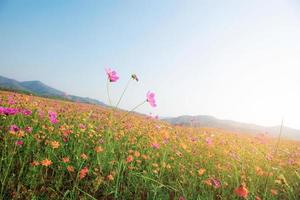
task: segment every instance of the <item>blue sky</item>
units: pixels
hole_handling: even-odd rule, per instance
[[[121,104],[122,108],[129,109],[144,100],[147,90],[156,91],[158,108],[153,109],[146,105],[137,110],[144,113],[152,112],[161,116],[174,116],[186,114],[206,114],[222,118],[266,125],[278,125],[283,117],[287,125],[300,129],[299,115],[300,111],[300,77],[300,4],[297,0],[243,1],[175,1],[171,0],[157,1],[76,1],[46,0],[42,1],[22,0],[0,0],[0,74],[20,81],[31,80],[38,80],[71,94],[92,97],[107,102],[104,68],[110,67],[116,70],[120,76],[120,81],[112,85],[111,93],[116,102],[131,74],[136,73],[141,81],[137,83],[132,82]]]

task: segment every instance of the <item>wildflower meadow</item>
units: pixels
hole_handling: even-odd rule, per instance
[[[126,100],[125,93],[132,81],[142,81],[134,74],[128,77],[129,81],[119,99],[112,101],[110,94],[110,86],[119,80],[119,73],[107,68],[103,76],[107,76],[107,98],[110,106],[106,107],[95,105],[58,100],[4,91],[0,91],[0,199],[110,199],[133,199],[208,200],[213,199],[220,200],[224,199],[233,200],[243,199],[254,200],[272,199],[283,200],[300,200],[300,142],[279,138],[271,138],[264,134],[252,135],[227,131],[211,128],[198,128],[174,126],[160,120],[155,116],[142,115],[135,112],[141,106],[148,106],[154,108],[159,105],[154,92],[145,90],[145,99],[141,99],[141,103],[128,112],[118,109],[119,102]]]

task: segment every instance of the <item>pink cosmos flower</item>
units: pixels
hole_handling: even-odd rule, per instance
[[[266,156],[266,159],[270,161],[273,159],[273,155],[270,153],[269,152]]]
[[[290,158],[289,158],[288,162],[291,166],[292,165],[296,163],[294,159]]]
[[[58,123],[57,117],[57,113],[52,111],[48,111],[49,118],[51,123],[54,124]]]
[[[159,117],[158,115],[155,115],[151,113],[149,114],[149,118],[156,119],[156,120],[160,118]]]
[[[15,108],[10,108],[0,107],[0,114],[3,115],[1,114],[8,115],[13,115],[18,114],[19,110]]]
[[[13,98],[13,96],[9,96],[8,99],[8,104],[12,105],[16,103],[15,102]]]
[[[157,143],[153,143],[151,146],[153,147],[151,148],[158,149],[160,148],[160,145]]]
[[[221,181],[215,178],[211,178],[210,180],[214,188],[216,188],[216,189],[221,187]]]
[[[19,140],[15,142],[15,145],[20,146],[21,146],[25,143],[21,140]]]
[[[27,126],[26,128],[25,126],[25,131],[28,133],[32,132],[32,127]]]
[[[25,109],[21,111],[23,115],[27,116],[32,114],[32,111]]]
[[[80,123],[79,126],[80,129],[85,129],[86,127],[84,124]]]
[[[107,75],[110,82],[115,82],[120,78],[117,76],[117,72],[109,68],[108,68],[106,69],[105,70]]]
[[[63,140],[66,144],[69,140],[67,137],[63,137]]]
[[[147,103],[148,101],[149,103],[152,107],[156,107],[157,106],[156,103],[155,98],[155,94],[152,92],[148,91],[147,96],[146,94],[147,99]]]
[[[212,139],[209,137],[208,136],[205,140],[206,142],[209,146],[212,145]]]
[[[13,132],[18,132],[20,129],[17,125],[13,124],[15,125],[11,125],[9,130]]]
[[[5,108],[4,107],[0,107],[0,115],[4,114],[5,112]]]

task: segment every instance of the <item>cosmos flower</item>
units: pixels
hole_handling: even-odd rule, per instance
[[[155,98],[155,94],[152,92],[148,91],[147,96],[146,94],[147,100],[147,101],[152,107],[156,107],[157,106],[156,103]]]
[[[6,111],[6,115],[14,115],[19,113],[18,109],[14,108],[7,108]]]
[[[50,166],[52,163],[52,161],[47,159],[45,159],[41,161],[41,165],[42,165],[46,167]]]
[[[82,169],[81,170],[79,174],[80,174],[80,179],[82,179],[87,175],[89,170],[87,169],[89,168],[85,167]]]
[[[127,163],[129,163],[133,161],[134,160],[133,156],[129,155],[126,160]]]
[[[69,172],[74,172],[74,167],[70,165],[69,166],[68,164],[67,169]]]
[[[13,98],[13,96],[9,96],[8,99],[8,104],[12,105],[16,103],[15,102]]]
[[[249,192],[248,191],[246,187],[242,184],[242,185],[239,186],[239,187],[234,190],[235,194],[238,196],[243,198],[247,198]]]
[[[48,115],[51,123],[54,124],[58,123],[57,117],[57,113],[52,111],[48,111]]]
[[[82,159],[87,160],[88,158],[88,156],[84,153],[83,152],[80,156]]]
[[[205,140],[208,145],[212,145],[212,139],[209,137],[208,136]]]
[[[135,157],[140,157],[141,154],[139,153],[141,152],[135,151],[134,154]]]
[[[84,124],[80,123],[79,126],[80,129],[85,129],[86,127]]]
[[[117,72],[109,68],[108,68],[106,69],[105,70],[107,75],[110,82],[115,82],[120,78],[117,76]]]
[[[273,196],[274,196],[278,195],[278,191],[275,189],[271,189],[270,191]]]
[[[203,175],[206,170],[204,168],[200,168],[198,171],[198,175],[201,176]]]
[[[56,141],[52,141],[51,144],[52,148],[55,149],[59,148],[60,144],[60,143]]]
[[[215,178],[211,178],[210,180],[212,184],[213,187],[216,188],[216,189],[221,187],[221,181]]]
[[[152,143],[151,147],[152,145],[152,148],[157,149],[161,148],[159,147],[161,146],[157,143]]]
[[[208,185],[212,186],[217,189],[221,187],[221,181],[215,178],[209,178],[205,180],[204,183]]]
[[[37,166],[41,164],[37,161],[33,161],[32,163],[31,161],[31,166],[34,166],[32,167]]]
[[[0,107],[0,114],[3,115],[3,114],[6,115],[14,115],[19,113],[19,110],[15,108],[10,108]]]
[[[28,116],[32,114],[32,111],[25,109],[20,112],[25,116]]]
[[[15,125],[11,125],[9,129],[10,131],[14,132],[18,132],[20,129],[17,125],[13,124]]]
[[[95,152],[99,153],[104,151],[102,147],[101,146],[97,146],[94,148]]]
[[[68,163],[70,161],[69,157],[65,157],[62,159],[64,163]]]
[[[4,107],[0,107],[0,115],[6,114],[5,113],[5,108]]]
[[[114,178],[112,174],[109,174],[107,177],[108,180],[110,181],[114,180]]]
[[[32,127],[27,126],[26,128],[25,126],[25,131],[28,133],[32,132]]]
[[[21,140],[19,140],[15,142],[15,145],[20,146],[21,146],[25,143]]]

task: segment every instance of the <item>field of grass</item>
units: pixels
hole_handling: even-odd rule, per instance
[[[198,128],[176,127],[150,117],[133,114],[127,115],[123,112],[98,106],[36,97],[4,91],[0,91],[1,102],[0,117],[0,199],[143,199],[187,199],[195,200],[226,199],[276,199],[280,200],[291,199],[296,200],[300,199],[300,143],[295,141],[272,139],[262,134],[253,136],[208,128]]]

